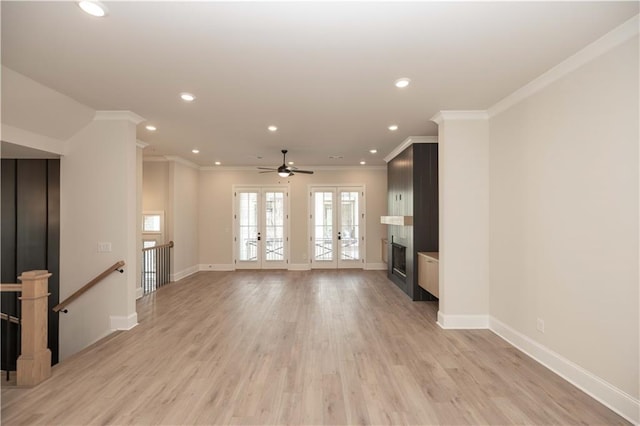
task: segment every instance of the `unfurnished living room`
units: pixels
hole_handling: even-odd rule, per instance
[[[349,424],[393,425],[640,424],[640,112],[639,53],[640,3],[634,1],[510,2],[343,2],[106,1],[1,1],[1,312],[1,422],[6,425]]]

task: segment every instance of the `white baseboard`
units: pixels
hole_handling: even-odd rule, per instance
[[[289,264],[288,269],[288,270],[293,271],[307,271],[311,269],[309,263],[305,263],[301,264]]]
[[[136,300],[141,298],[143,295],[144,294],[143,289],[142,287],[137,287],[136,290]]]
[[[173,274],[170,274],[170,281],[173,282],[178,281],[196,273],[200,270],[198,265],[195,265]]]
[[[640,401],[602,379],[523,334],[517,331],[493,317],[489,317],[489,326],[490,330],[541,364],[560,376],[632,423],[640,425]]]
[[[438,311],[438,317],[437,324],[444,329],[485,329],[489,328],[489,319],[488,315],[458,315],[446,314],[441,311]]]
[[[382,262],[378,262],[380,263],[365,263],[364,270],[387,270],[388,268],[387,264]]]
[[[235,271],[235,266],[232,264],[199,264],[198,266],[198,270],[201,271]]]
[[[133,328],[138,325],[137,318],[137,313],[135,312],[127,316],[110,316],[110,325],[112,330],[129,330]]]

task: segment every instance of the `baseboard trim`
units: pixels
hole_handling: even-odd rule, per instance
[[[198,270],[201,271],[235,271],[235,266],[232,264],[199,264],[198,266]]]
[[[195,265],[185,269],[174,274],[170,274],[170,281],[173,282],[178,281],[196,273],[199,271],[199,265]]]
[[[126,331],[131,329],[138,325],[137,318],[137,313],[135,312],[127,316],[110,316],[110,322],[111,330],[122,330]]]
[[[488,315],[458,315],[446,314],[441,311],[438,311],[438,317],[437,324],[444,329],[485,329],[489,328],[489,319]]]
[[[551,350],[493,317],[489,317],[489,329],[494,333],[544,366],[634,424],[640,424],[640,401],[597,376]]]
[[[310,268],[310,264],[306,263],[302,264],[289,264],[288,269],[290,271],[308,271],[312,268]]]
[[[378,262],[380,263],[365,263],[364,270],[387,270],[388,268],[387,264],[382,262]]]
[[[143,288],[141,287],[137,287],[136,290],[136,300],[141,298],[144,294]]]

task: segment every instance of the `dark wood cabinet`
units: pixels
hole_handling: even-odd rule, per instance
[[[438,145],[434,143],[422,143],[411,145],[388,163],[388,214],[394,216],[413,216],[413,226],[406,226],[388,225],[388,253],[392,253],[391,244],[395,243],[406,247],[406,264],[405,277],[393,271],[393,260],[389,258],[389,267],[388,272],[389,278],[401,288],[413,300],[433,300],[433,296],[418,285],[417,278],[418,263],[417,258],[417,252],[439,252],[438,226]]]

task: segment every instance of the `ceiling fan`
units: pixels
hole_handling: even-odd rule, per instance
[[[286,161],[286,155],[288,151],[285,149],[281,150],[283,157],[283,164],[277,168],[272,168],[258,167],[259,170],[265,170],[258,173],[266,173],[277,172],[279,176],[284,177],[288,177],[293,175],[297,173],[309,174],[313,174],[313,171],[305,170],[300,170],[295,167],[287,166]]]

